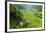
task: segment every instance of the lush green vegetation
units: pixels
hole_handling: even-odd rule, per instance
[[[33,28],[42,27],[42,6],[40,5],[34,5],[22,4],[10,4],[10,27],[11,29],[22,28]],[[22,25],[21,23],[22,21]]]

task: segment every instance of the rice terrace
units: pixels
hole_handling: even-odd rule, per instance
[[[27,4],[10,4],[10,8],[9,6],[10,10],[10,29],[14,29],[23,28],[36,28],[39,27],[37,28],[42,27],[42,6],[41,5],[37,5]]]

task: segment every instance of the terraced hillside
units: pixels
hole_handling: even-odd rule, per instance
[[[33,28],[42,27],[42,6],[40,5],[34,5],[22,4],[10,4],[10,27],[11,29],[22,28]]]

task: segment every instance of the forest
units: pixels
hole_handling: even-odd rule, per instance
[[[25,4],[10,4],[10,8],[9,6],[10,10],[9,13],[10,11],[10,29],[14,29],[23,28],[37,28],[42,27],[42,6],[41,5],[37,5]]]

